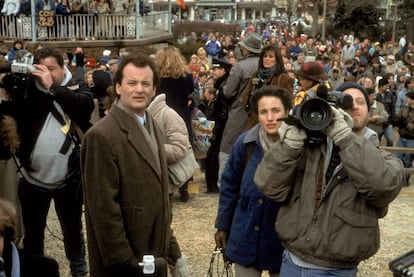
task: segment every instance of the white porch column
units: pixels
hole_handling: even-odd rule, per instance
[[[194,21],[195,17],[195,11],[194,6],[191,6],[188,12],[188,20],[190,21]]]

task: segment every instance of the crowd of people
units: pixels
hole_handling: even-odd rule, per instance
[[[18,172],[1,181],[9,190],[18,192],[13,201],[22,214],[15,220],[24,227],[17,245],[25,256],[45,259],[44,238],[48,211],[53,198],[63,233],[65,249],[72,276],[141,276],[147,268],[144,255],[152,254],[156,276],[167,276],[168,269],[174,277],[189,276],[185,258],[171,228],[173,196],[178,193],[182,202],[189,201],[188,180],[178,188],[172,186],[168,168],[171,163],[179,162],[195,142],[193,120],[199,118],[214,122],[205,156],[198,161],[205,176],[208,193],[219,193],[215,240],[217,245],[235,266],[236,276],[261,276],[262,271],[269,271],[270,276],[300,276],[300,271],[319,276],[329,273],[355,276],[359,262],[375,254],[380,245],[378,219],[386,216],[387,208],[408,181],[403,168],[412,166],[412,155],[395,156],[380,149],[380,142],[383,136],[387,145],[394,145],[394,126],[400,134],[397,145],[412,148],[414,139],[414,47],[411,42],[390,47],[388,41],[371,43],[368,39],[360,40],[352,33],[323,41],[320,37],[278,35],[265,37],[262,29],[246,28],[239,37],[212,32],[200,35],[205,44],[187,60],[173,45],[159,49],[152,55],[132,53],[123,48],[116,53],[106,49],[98,60],[86,56],[81,47],[76,47],[73,53],[63,53],[55,47],[33,46],[34,63],[27,83],[16,90],[12,85],[13,74],[1,73],[0,115],[15,120],[19,147],[3,156],[17,158],[6,160],[7,165]],[[306,103],[317,98],[329,102],[330,121],[324,126],[316,124],[312,130],[300,120]],[[23,42],[18,40],[4,54],[3,64],[28,53]],[[89,268],[86,263],[85,244],[81,218],[83,204],[85,208]],[[349,101],[332,103],[328,98],[333,94]]]

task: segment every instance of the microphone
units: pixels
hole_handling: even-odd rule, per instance
[[[326,85],[322,84],[320,84],[317,89],[316,92],[316,96],[323,99],[327,99],[328,97],[328,89]]]

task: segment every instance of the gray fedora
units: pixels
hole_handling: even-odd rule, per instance
[[[253,53],[260,53],[262,48],[262,39],[260,35],[258,33],[254,32],[249,32],[245,37],[239,44],[242,47]]]

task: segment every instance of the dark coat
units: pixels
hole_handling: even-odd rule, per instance
[[[141,260],[144,254],[148,254],[163,258],[167,257],[171,230],[170,225],[170,211],[168,195],[168,176],[166,159],[163,144],[165,140],[161,135],[161,131],[157,128],[151,116],[147,112],[147,120],[149,127],[153,128],[155,137],[158,143],[159,158],[161,170],[145,135],[145,129],[139,126],[138,120],[117,105],[113,104],[108,115],[99,121],[86,133],[82,142],[81,156],[82,176],[84,184],[84,197],[90,269],[90,277],[116,277],[120,274],[109,274],[115,272],[134,256]]]
[[[376,97],[376,101],[377,101],[383,104],[385,108],[389,115],[388,120],[384,123],[384,127],[390,125],[388,124],[392,124],[392,118],[395,114],[395,98],[392,92],[388,90],[384,93],[377,93]]]
[[[281,204],[278,203],[264,196],[257,188],[253,180],[256,169],[263,157],[263,150],[258,138],[259,128],[258,124],[250,130],[243,133],[235,143],[233,147],[221,179],[220,195],[218,213],[215,225],[217,229],[226,231],[229,235],[227,240],[226,253],[227,257],[232,261],[245,267],[253,267],[259,270],[269,270],[272,272],[279,272],[282,260],[283,247],[277,234],[274,225]],[[250,156],[247,155],[248,151],[250,151]]]
[[[186,76],[178,79],[168,78],[161,78],[159,89],[157,94],[164,93],[166,94],[166,101],[167,105],[174,109],[184,120],[186,124],[189,133],[191,138],[192,131],[191,126],[191,114],[190,109],[188,105],[188,97],[194,90],[194,85],[191,74],[187,74]]]
[[[33,79],[28,85],[28,90],[21,89],[21,91],[12,93],[12,101],[3,101],[0,106],[0,112],[13,117],[16,121],[21,142],[19,151],[17,155],[21,163],[24,168],[29,168],[31,154],[38,137],[51,110],[54,100],[60,105],[67,116],[74,122],[85,132],[90,126],[90,116],[94,107],[92,95],[86,85],[82,82],[77,85],[70,88],[67,86],[53,86],[54,92],[54,96],[43,92],[37,88]]]

